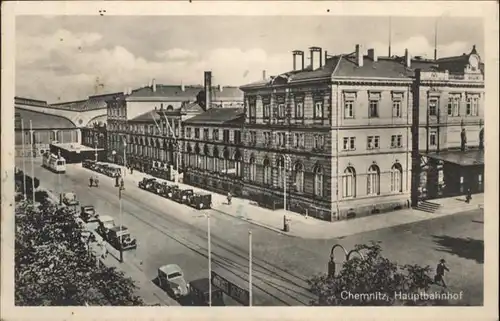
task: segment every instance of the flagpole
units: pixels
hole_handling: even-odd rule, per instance
[[[34,168],[34,158],[33,151],[34,153],[33,137],[32,120],[30,120],[30,129],[31,153],[31,158],[32,176],[32,188],[33,206],[35,203],[35,186],[34,181],[35,177]]]
[[[25,156],[26,158],[25,143],[25,137],[24,124],[24,120],[21,121],[22,135],[22,142],[23,148],[22,146],[23,164],[23,187],[24,199],[26,200],[27,195],[26,194],[26,161]]]
[[[252,233],[253,232],[249,231],[249,306],[252,306],[252,297],[253,299],[252,290],[253,286],[252,285]]]
[[[208,259],[209,279],[209,305],[211,308],[212,304],[212,286],[211,281],[212,277],[211,276],[212,272],[211,263],[211,240],[210,221],[210,214],[207,214],[208,234]]]

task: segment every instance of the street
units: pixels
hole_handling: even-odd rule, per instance
[[[210,214],[212,269],[243,288],[248,289],[248,230],[253,232],[253,306],[307,305],[313,297],[308,291],[307,279],[315,274],[325,272],[331,247],[338,242],[349,250],[356,244],[372,241],[381,241],[383,255],[402,264],[412,264],[429,265],[434,269],[440,258],[445,258],[451,271],[447,276],[450,291],[464,291],[463,305],[481,305],[483,300],[483,211],[479,210],[444,217],[412,224],[393,227],[331,240],[311,240],[285,236],[211,210],[199,211],[163,198],[133,186],[126,181],[126,189],[122,196],[123,223],[138,240],[138,249],[125,252],[124,258],[141,269],[151,280],[155,279],[158,267],[174,262],[184,270],[186,281],[208,277],[207,218],[202,214]],[[78,165],[68,165],[67,172],[59,176],[41,167],[39,161],[35,161],[35,176],[41,179],[41,185],[56,194],[72,191],[76,193],[82,205],[94,205],[100,214],[113,216],[118,225],[120,207],[117,190],[114,186],[115,180],[82,168]],[[99,188],[88,187],[90,174],[99,176]],[[16,158],[16,165],[21,168],[23,162]],[[227,305],[238,305],[238,303],[227,300]]]

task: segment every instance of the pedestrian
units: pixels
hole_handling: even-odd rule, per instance
[[[439,284],[445,288],[447,288],[444,278],[445,271],[448,271],[449,273],[449,269],[446,265],[446,261],[443,259],[441,259],[438,264],[436,270],[436,274],[434,279],[434,283]]]
[[[230,192],[228,192],[227,197],[228,205],[231,205],[231,202],[232,196]]]
[[[131,165],[130,170],[130,174],[133,174],[133,171],[134,169]]]
[[[90,185],[90,187],[93,187],[93,179],[92,175],[89,179]]]
[[[97,176],[94,178],[95,186],[98,187],[99,187],[98,184],[99,184],[99,180]]]
[[[470,203],[470,202],[472,198],[471,194],[471,190],[469,187],[467,190],[466,199],[466,203]]]
[[[125,189],[124,186],[124,180],[122,177],[120,180],[120,187],[123,191]]]

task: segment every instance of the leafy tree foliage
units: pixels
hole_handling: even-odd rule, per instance
[[[19,202],[16,206],[15,220],[16,226],[15,249],[15,299],[16,305],[32,306],[66,306],[91,305],[143,305],[142,299],[135,295],[136,287],[132,280],[116,269],[107,267],[102,264],[97,265],[97,258],[89,249],[88,245],[83,235],[83,227],[78,224],[67,210],[63,208],[58,208],[41,195],[40,197],[44,199],[36,209],[31,202]]]
[[[429,290],[433,281],[430,275],[431,270],[430,266],[408,265],[400,266],[381,255],[382,250],[379,244],[373,242],[369,244],[356,245],[355,249],[364,256],[352,256],[349,260],[344,262],[340,271],[333,276],[323,275],[316,276],[309,280],[311,292],[317,295],[317,299],[310,303],[319,306],[377,306],[400,305],[445,305],[446,302],[434,300],[415,300],[402,297],[398,294],[420,294]]]

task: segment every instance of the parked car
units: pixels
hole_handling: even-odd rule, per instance
[[[188,195],[188,205],[200,210],[203,209],[209,209],[211,208],[212,200],[212,195],[208,193],[203,193],[199,192],[197,193],[193,193],[192,195]]]
[[[98,221],[97,216],[98,216],[95,209],[93,205],[84,205],[86,206],[81,206],[80,216],[86,223],[91,222]]]
[[[154,178],[149,178],[145,177],[138,183],[138,187],[145,190],[150,190],[152,185],[153,185],[155,181],[156,183],[156,179]]]
[[[62,204],[69,206],[77,206],[79,205],[79,201],[78,201],[75,193],[71,192],[66,192],[68,193],[64,193],[60,194],[60,200]]]
[[[210,289],[209,284],[211,281],[207,278],[202,278],[189,282],[188,287],[189,295],[191,300],[191,304],[195,306],[209,306],[209,297]],[[224,306],[224,295],[222,290],[215,286],[211,286],[212,293],[211,298],[212,302],[212,306]]]
[[[114,218],[110,216],[106,215],[100,215],[97,217],[98,225],[98,226],[96,230],[98,234],[99,234],[105,239],[107,239],[108,230],[115,226]]]
[[[193,194],[193,190],[192,189],[188,189],[180,190],[182,189],[177,189],[173,191],[173,194],[172,199],[179,203],[186,204],[188,200],[189,197]]]
[[[106,174],[108,176],[113,178],[121,176],[121,169],[116,167],[109,166],[107,169]]]
[[[108,229],[108,231],[106,235],[106,239],[108,243],[117,249],[125,250],[132,249],[137,249],[137,244],[136,239],[131,236],[130,232],[126,226],[115,226]]]
[[[179,186],[177,185],[167,185],[167,187],[165,191],[165,195],[164,196],[171,199],[173,198],[173,195],[176,190],[179,190]]]
[[[163,197],[168,197],[168,192],[170,189],[170,187],[167,182],[163,182],[159,187],[157,191],[157,194]]]
[[[159,195],[163,192],[167,185],[167,184],[168,183],[164,182],[157,181],[153,183],[153,191],[154,193]]]
[[[158,269],[158,281],[160,288],[172,293],[176,299],[185,296],[189,294],[188,290],[188,286],[184,278],[183,270],[176,264],[169,264],[162,266]]]
[[[97,163],[93,160],[86,159],[82,161],[82,167],[85,168],[91,169],[95,169],[95,167]]]

